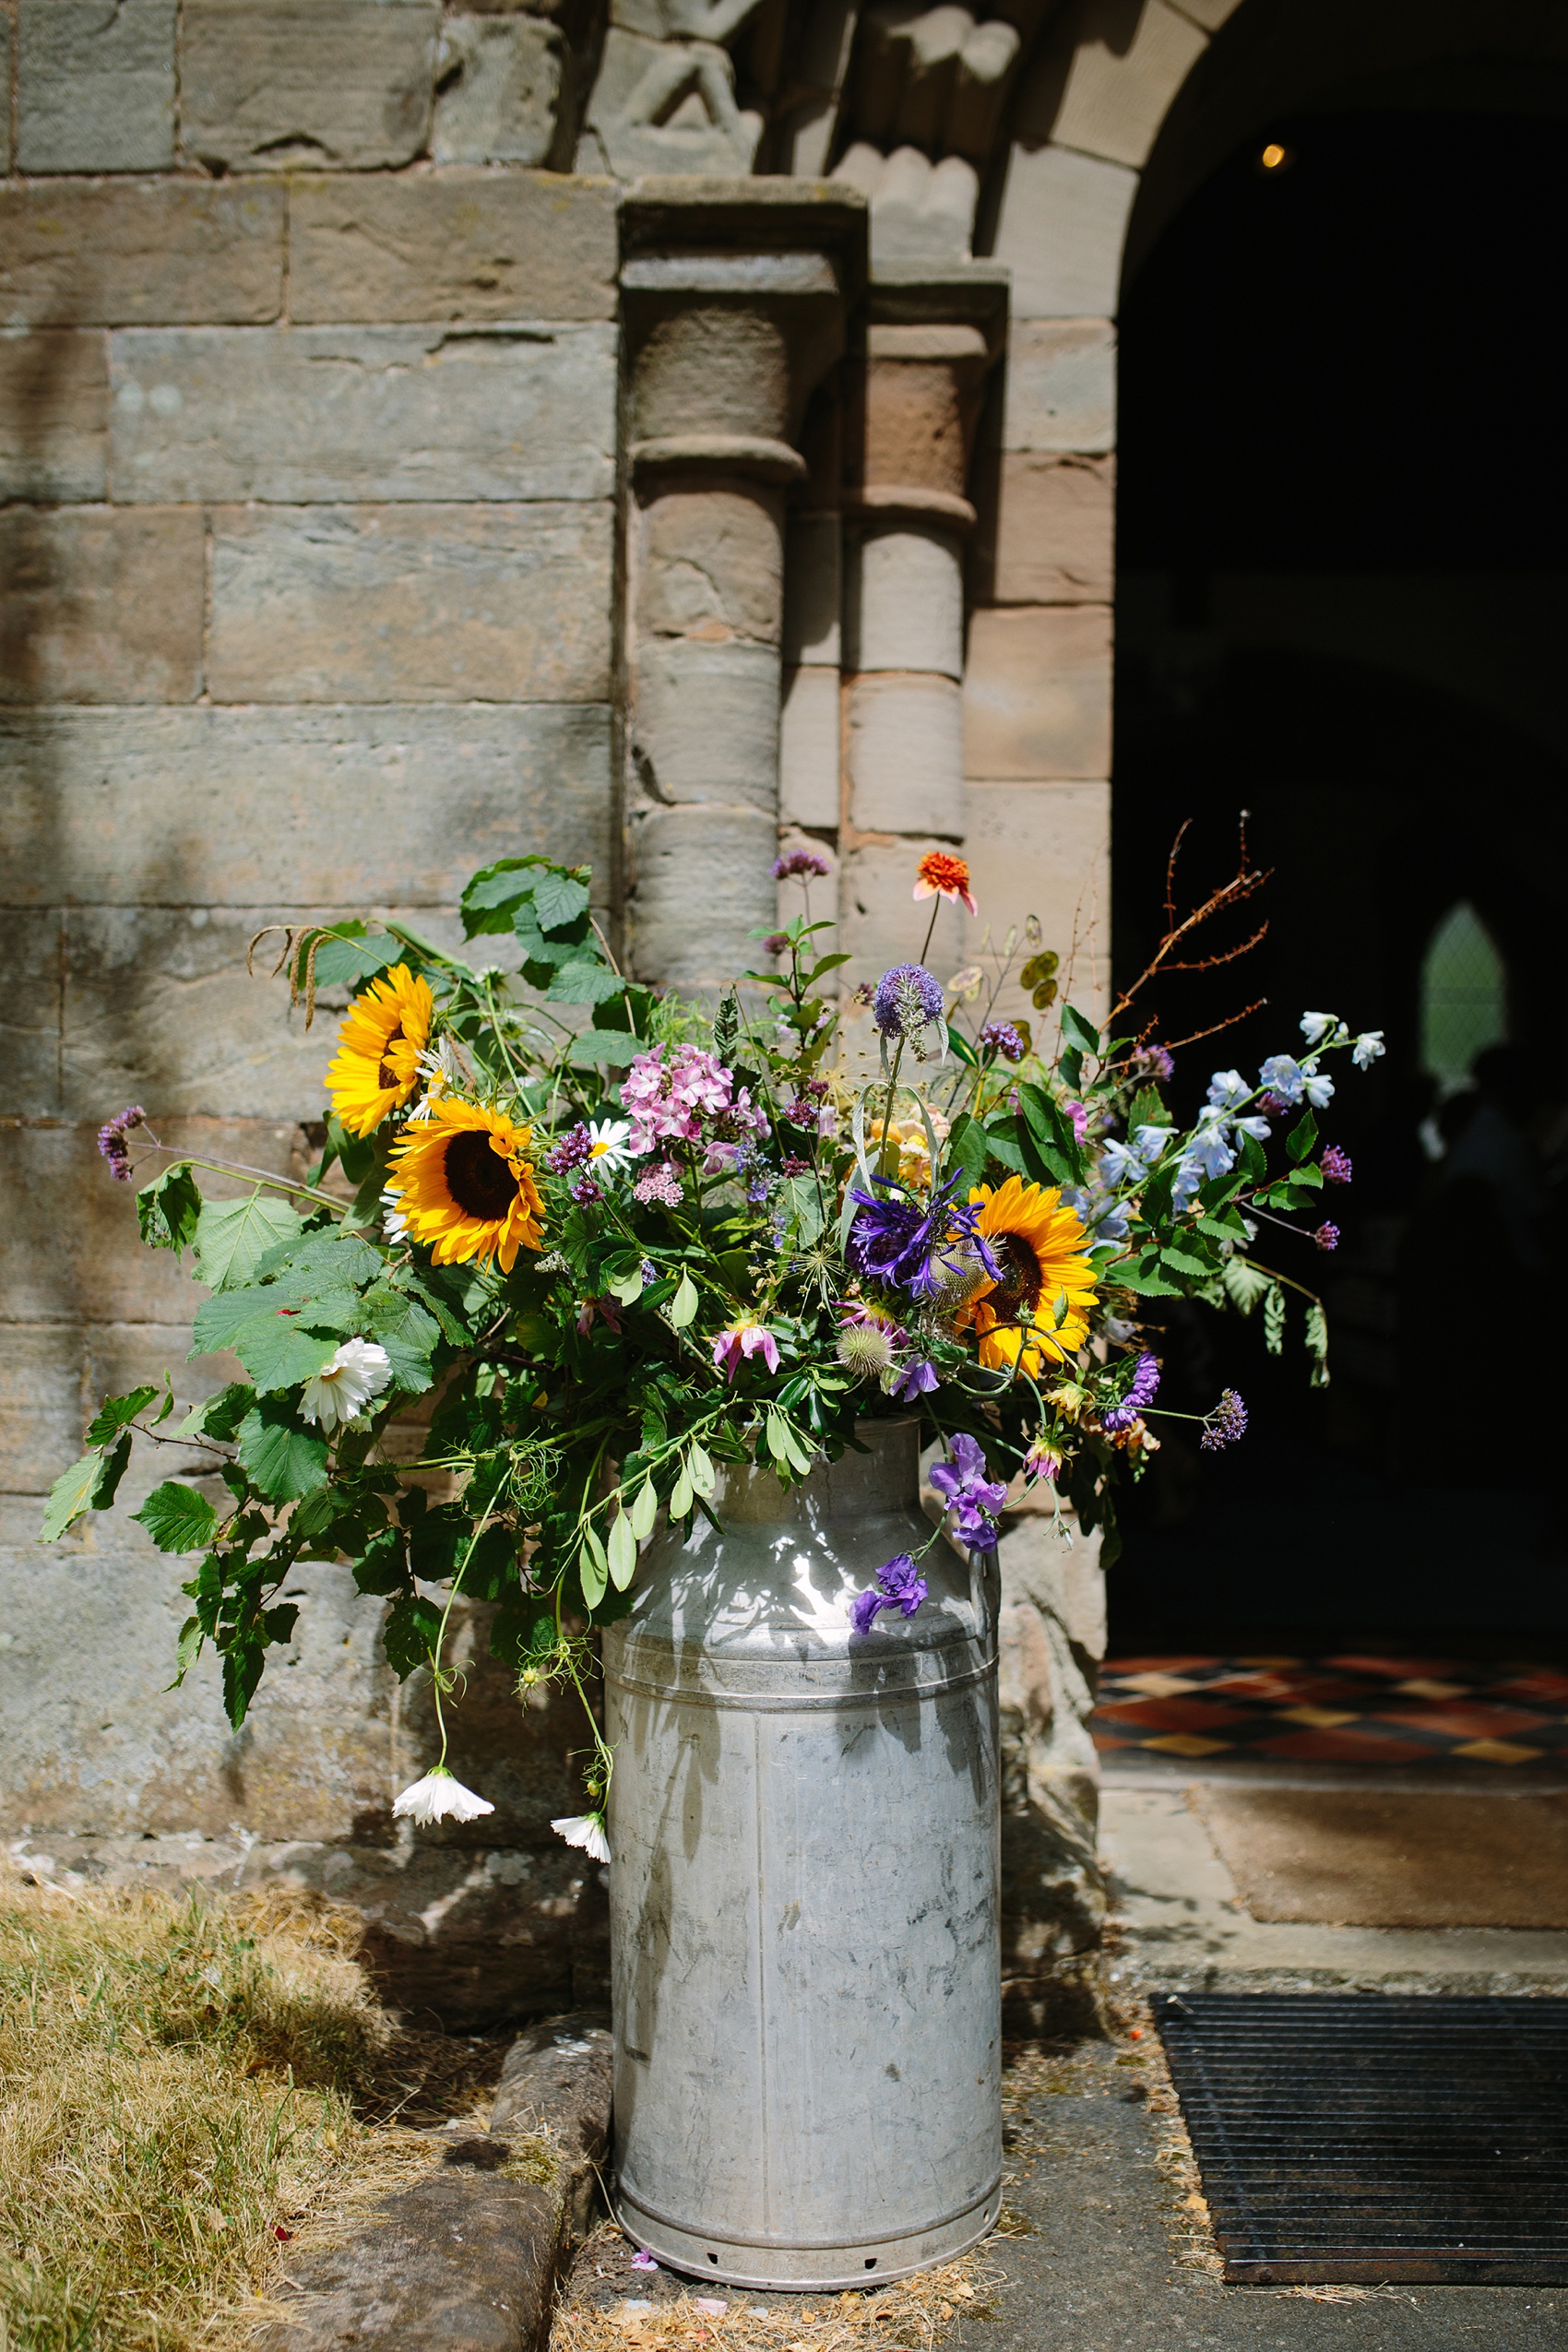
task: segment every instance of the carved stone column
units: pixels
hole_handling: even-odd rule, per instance
[[[869,980],[909,953],[909,897],[914,862],[930,847],[960,845],[965,832],[963,781],[964,540],[976,517],[967,494],[969,455],[988,370],[999,353],[1005,320],[1007,273],[981,263],[935,278],[916,269],[879,271],[873,282],[861,445],[855,480],[845,499],[850,528],[846,552],[845,665],[847,673],[846,805],[841,835],[841,944],[853,956],[845,980]],[[931,955],[938,965],[959,950],[958,920],[944,909]]]
[[[755,928],[773,928],[779,798],[780,660],[786,496],[808,473],[796,444],[807,396],[843,348],[846,317],[864,281],[865,207],[836,188],[791,182],[670,180],[642,182],[624,207],[623,303],[627,334],[626,670],[629,733],[626,762],[627,918],[633,967],[641,976],[699,988],[721,988],[759,956]]]

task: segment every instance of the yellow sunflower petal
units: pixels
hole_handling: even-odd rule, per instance
[[[418,1088],[419,1058],[427,1044],[434,1017],[434,1001],[428,983],[400,964],[372,981],[368,989],[352,1003],[339,1030],[339,1049],[325,1081],[339,1120],[351,1134],[367,1136],[396,1109],[403,1108]]]
[[[986,1280],[958,1314],[958,1326],[974,1328],[980,1362],[991,1369],[1009,1369],[1017,1362],[1029,1376],[1037,1375],[1044,1360],[1062,1361],[1075,1352],[1087,1336],[1087,1312],[1096,1299],[1095,1270],[1083,1252],[1087,1236],[1078,1215],[1062,1204],[1059,1191],[1011,1176],[1001,1187],[979,1186],[970,1191],[970,1205],[980,1209],[975,1224],[1003,1267],[1004,1281]],[[1069,1305],[1059,1328],[1054,1319],[1063,1293]]]
[[[389,1158],[389,1186],[398,1195],[398,1208],[411,1237],[428,1245],[437,1265],[496,1261],[509,1273],[520,1247],[540,1249],[543,1210],[530,1156],[531,1129],[503,1113],[445,1095],[434,1107],[429,1119],[409,1129]]]

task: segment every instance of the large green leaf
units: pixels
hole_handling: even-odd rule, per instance
[[[196,1490],[172,1479],[154,1489],[133,1517],[144,1526],[160,1550],[179,1554],[206,1550],[212,1540],[219,1524],[218,1515],[208,1500]]]
[[[356,926],[359,935],[322,936],[315,955],[314,972],[317,989],[344,985],[352,987],[403,959],[407,952],[402,943],[385,934],[374,937],[363,935],[363,926]]]
[[[579,1033],[574,1040],[567,1058],[572,1066],[577,1068],[591,1067],[601,1063],[616,1066],[627,1066],[635,1056],[648,1050],[645,1040],[628,1032],[590,1028]]]
[[[187,1162],[175,1162],[137,1194],[140,1236],[149,1246],[172,1248],[178,1253],[195,1240],[204,1201]]]
[[[101,1454],[95,1448],[61,1474],[53,1484],[40,1532],[41,1541],[52,1542],[59,1538],[75,1520],[90,1507],[94,1489],[101,1466]]]
[[[241,1423],[238,1432],[238,1457],[257,1491],[270,1502],[295,1501],[327,1482],[327,1446],[321,1435],[300,1425],[287,1407],[275,1398],[259,1402]]]
[[[416,1299],[387,1286],[378,1286],[363,1301],[366,1325],[389,1357],[394,1383],[408,1395],[421,1395],[434,1379],[433,1352],[441,1336],[441,1328],[434,1317]]]
[[[552,866],[540,874],[534,887],[533,902],[539,925],[546,932],[561,930],[586,911],[589,903],[589,891],[587,882]]]
[[[333,1227],[316,1229],[267,1248],[253,1271],[257,1282],[293,1277],[298,1297],[312,1295],[308,1286],[361,1288],[378,1277],[383,1266],[381,1253],[357,1234]]]
[[[535,876],[549,861],[532,855],[499,860],[473,875],[462,895],[461,909],[466,937],[472,938],[482,933],[505,932],[512,928],[513,909],[523,900],[531,897]]]
[[[576,1004],[596,1004],[624,995],[625,980],[602,962],[575,961],[564,966],[556,971],[547,992],[548,1001]]]
[[[401,1595],[389,1608],[383,1628],[384,1645],[388,1660],[400,1680],[405,1680],[417,1668],[429,1662],[440,1633],[441,1610],[424,1596],[416,1593]]]
[[[110,1442],[158,1396],[159,1392],[155,1385],[144,1384],[121,1396],[106,1398],[88,1428],[86,1434],[89,1444],[100,1445]]]
[[[303,1230],[299,1214],[284,1201],[260,1192],[237,1201],[204,1202],[196,1230],[195,1271],[215,1292],[247,1285],[262,1257],[271,1249]]]
[[[300,1320],[275,1313],[248,1322],[233,1337],[232,1345],[259,1396],[299,1385],[322,1370],[337,1351],[339,1343],[335,1335],[321,1335],[305,1328]]]

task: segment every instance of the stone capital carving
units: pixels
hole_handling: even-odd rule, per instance
[[[1005,321],[1006,275],[982,265],[946,274],[878,272],[873,278],[859,446],[847,504],[864,517],[890,520],[901,516],[967,530],[976,517],[967,493],[969,457],[987,373],[998,355]]]

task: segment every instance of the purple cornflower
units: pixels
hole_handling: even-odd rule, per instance
[[[992,1048],[1009,1063],[1016,1063],[1022,1060],[1026,1050],[1023,1039],[1016,1027],[1006,1021],[989,1021],[981,1028],[979,1041],[982,1049]]]
[[[770,871],[775,880],[798,879],[803,882],[828,877],[833,870],[829,861],[817,852],[802,849],[796,849],[779,856],[774,862]]]
[[[939,1377],[933,1364],[928,1360],[921,1360],[910,1365],[903,1373],[891,1392],[896,1400],[913,1403],[921,1395],[934,1392],[939,1385]]]
[[[659,1203],[672,1207],[679,1206],[682,1198],[681,1172],[675,1163],[667,1160],[660,1162],[637,1180],[633,1188],[634,1198],[646,1205]]]
[[[580,1123],[558,1142],[547,1156],[544,1164],[549,1173],[565,1174],[583,1164],[592,1155],[593,1140],[587,1123]]]
[[[933,1466],[930,1473],[931,1483],[956,1515],[955,1534],[969,1549],[991,1550],[995,1542],[994,1515],[1002,1508],[1006,1493],[1006,1483],[987,1480],[985,1456],[976,1439],[962,1431],[952,1439],[948,1462]]]
[[[932,1297],[941,1288],[934,1265],[956,1263],[947,1252],[961,1241],[971,1241],[993,1282],[1004,1278],[984,1238],[975,1230],[976,1209],[953,1205],[950,1195],[964,1178],[960,1170],[934,1193],[926,1210],[906,1200],[881,1199],[855,1186],[850,1195],[861,1206],[849,1238],[848,1254],[856,1273],[883,1286],[905,1289],[919,1297]],[[873,1175],[872,1184],[892,1191],[892,1180]]]
[[[1219,1450],[1240,1440],[1245,1432],[1248,1420],[1247,1408],[1237,1392],[1227,1387],[1217,1406],[1206,1419],[1201,1443],[1203,1450]]]
[[[884,1035],[910,1039],[944,1016],[944,994],[940,983],[922,965],[908,964],[888,968],[877,982],[873,1002],[874,1021]]]
[[[1331,1221],[1324,1221],[1314,1232],[1313,1237],[1318,1249],[1325,1253],[1333,1252],[1338,1245],[1340,1235],[1338,1227]]]
[[[913,1616],[928,1595],[928,1585],[919,1573],[913,1557],[907,1552],[896,1555],[876,1571],[876,1585],[860,1596],[852,1605],[850,1614],[853,1630],[861,1635],[869,1632],[879,1611],[897,1605],[906,1617]]]
[[[1159,1367],[1153,1354],[1146,1351],[1139,1357],[1130,1388],[1122,1400],[1100,1415],[1101,1428],[1109,1433],[1119,1433],[1130,1428],[1158,1391],[1160,1378]]]
[[[141,1106],[130,1105],[99,1130],[97,1147],[108,1164],[112,1177],[118,1182],[130,1182],[132,1174],[126,1138],[131,1131],[144,1123],[147,1114]]]
[[[1174,1076],[1175,1065],[1172,1054],[1161,1045],[1152,1043],[1137,1048],[1131,1057],[1131,1075],[1140,1081],[1166,1082]]]
[[[1348,1155],[1338,1146],[1328,1146],[1321,1155],[1321,1171],[1325,1181],[1340,1184],[1348,1184],[1352,1179],[1352,1162]]]

